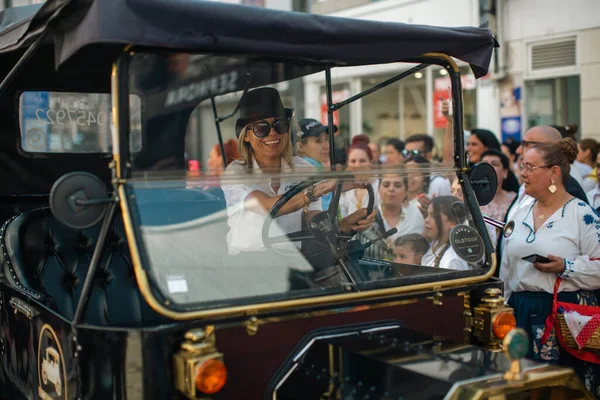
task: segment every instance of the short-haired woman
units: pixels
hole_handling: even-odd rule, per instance
[[[327,128],[318,121],[310,118],[306,118],[298,121],[300,127],[299,140],[296,144],[297,154],[319,170],[325,166],[329,165],[329,136]],[[329,193],[321,197],[323,210],[327,210],[333,194]],[[334,125],[334,134],[338,128]]]

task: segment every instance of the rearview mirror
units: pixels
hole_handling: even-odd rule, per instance
[[[469,178],[479,205],[482,206],[489,204],[493,199],[497,190],[497,176],[493,167],[489,163],[481,162],[473,167],[469,176]]]
[[[105,185],[101,179],[92,174],[81,171],[67,173],[57,180],[51,188],[49,200],[51,212],[58,221],[70,227],[78,229],[87,228],[94,225],[100,221],[106,212],[107,204],[113,201],[110,197]]]

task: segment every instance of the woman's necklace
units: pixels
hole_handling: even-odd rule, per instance
[[[433,252],[435,256],[434,259],[434,267],[439,269],[439,265],[443,256],[448,249],[451,243],[447,242],[443,245],[443,246],[440,252],[439,253],[435,252],[440,249],[440,245],[439,243],[437,247]]]
[[[538,224],[542,224],[546,221],[546,217],[550,217],[559,209],[566,203],[571,196],[567,194],[564,199],[562,198],[557,200],[553,205],[547,206],[542,210],[542,208],[539,202],[540,201],[536,202],[534,211],[537,215]]]
[[[365,190],[367,189],[356,189],[356,208],[357,210],[361,208],[363,203],[364,198],[367,191]]]
[[[403,212],[403,208],[400,208],[400,215],[396,224],[390,227],[390,229],[400,225],[404,220],[405,218],[405,213]],[[391,236],[385,240],[388,249],[392,249],[392,245],[394,240],[395,239]],[[383,210],[381,210],[381,214],[386,224],[390,225],[384,215]],[[382,227],[385,232],[385,227],[386,226]]]

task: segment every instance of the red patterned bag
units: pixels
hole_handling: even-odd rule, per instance
[[[561,302],[557,300],[559,286],[562,279],[558,276],[554,289],[554,296],[551,314],[546,319],[544,335],[541,340],[542,344],[546,342],[552,331],[552,329],[556,329],[556,334],[558,341],[563,349],[576,358],[589,362],[600,364],[600,328],[600,307],[596,306],[589,306],[571,303]],[[570,314],[570,312],[575,312],[580,315]],[[573,336],[573,330],[577,336]]]

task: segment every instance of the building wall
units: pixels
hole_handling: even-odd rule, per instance
[[[600,27],[593,29],[588,29],[581,33],[580,42],[581,88],[581,114],[582,122],[581,131],[584,136],[594,137],[600,141]],[[600,11],[595,15],[600,16]]]
[[[371,20],[419,24],[442,26],[479,26],[478,5],[478,0],[454,0],[451,5],[447,0],[385,0],[357,7],[346,9],[331,13],[331,15]]]
[[[567,2],[559,0],[507,0],[502,2],[502,19],[503,23],[501,44],[504,49],[507,77],[513,85],[523,87],[526,81],[563,76],[579,76],[581,102],[579,131],[582,137],[593,137],[600,140],[600,0],[580,0]],[[576,36],[577,65],[571,68],[557,69],[534,73],[528,68],[529,60],[528,47],[533,43],[543,43],[569,36]],[[524,97],[529,94],[525,90]],[[528,111],[524,108],[523,115]]]
[[[423,133],[436,134],[433,119],[433,81],[438,75],[426,69],[422,81],[412,83],[421,85],[419,89],[411,86],[410,77],[354,103],[349,106],[349,136],[367,132],[373,140],[381,136],[396,136],[403,138],[414,133]],[[461,26],[479,26],[479,0],[456,0],[450,5],[447,0],[382,0],[361,5],[351,2],[342,3],[336,0],[315,0],[312,4],[311,12],[327,12],[328,15],[369,20],[452,27]],[[352,95],[370,86],[369,81],[381,81],[413,66],[408,64],[387,64],[357,68],[349,67],[332,74],[333,84],[345,84]],[[305,91],[305,110],[310,115],[317,115],[320,105],[319,100],[321,92],[314,85],[323,86],[322,77],[319,82],[309,78],[304,81],[308,87]]]
[[[556,0],[501,0],[503,11],[503,21],[504,27],[502,40],[508,41],[528,39],[555,35],[578,30],[583,30],[600,26],[600,0],[576,0],[572,1]]]

